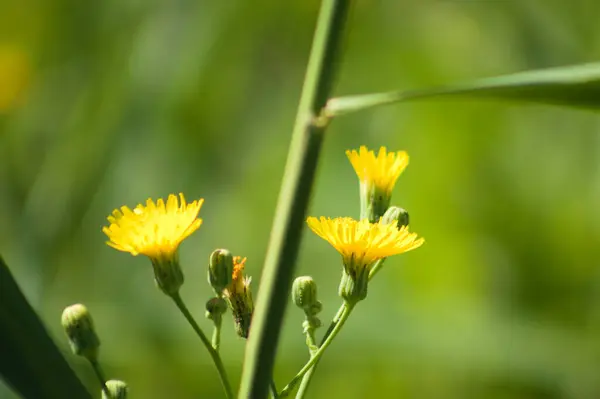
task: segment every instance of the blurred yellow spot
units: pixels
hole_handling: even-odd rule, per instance
[[[7,112],[22,101],[24,92],[29,84],[31,76],[31,65],[28,57],[22,48],[14,46],[0,44],[0,113]]]

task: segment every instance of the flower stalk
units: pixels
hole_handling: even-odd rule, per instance
[[[197,323],[187,308],[180,295],[176,294],[172,296],[172,298],[178,308],[196,333],[208,351],[218,371],[222,384],[228,399],[232,399],[234,396],[228,377],[220,356],[215,348],[213,348],[212,344]]]
[[[286,305],[287,296],[291,287],[297,254],[300,243],[301,233],[325,130],[328,124],[328,118],[323,117],[323,111],[329,96],[334,78],[336,61],[350,4],[350,0],[323,0],[320,11],[293,133],[266,259],[254,316],[252,333],[249,338],[245,357],[239,398],[262,398],[266,396],[273,369],[274,359]]]
[[[286,398],[293,390],[297,384],[303,377],[319,360],[329,346],[333,341],[344,325],[351,313],[355,305],[346,302],[344,305],[343,310],[338,321],[333,328],[328,336],[323,343],[306,364],[286,386],[281,392],[279,398]]]

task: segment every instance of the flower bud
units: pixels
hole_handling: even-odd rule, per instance
[[[232,312],[236,333],[243,338],[248,338],[253,312],[254,308],[251,289],[250,288],[251,278],[244,275],[244,270],[246,258],[237,256],[233,258],[234,265],[231,282],[223,292],[224,295]]]
[[[91,316],[89,312],[85,306],[80,304],[76,304],[66,308],[62,314],[61,323],[68,337],[72,351],[76,354],[84,357],[93,363],[97,361],[100,342],[96,334]]]
[[[227,308],[227,304],[225,300],[221,297],[215,297],[208,300],[206,304],[206,318],[213,320],[220,320],[222,314],[226,313]]]
[[[169,257],[151,257],[156,284],[165,294],[172,297],[178,293],[180,288],[184,282],[184,276],[179,263],[179,257],[177,251]]]
[[[222,291],[231,283],[234,264],[232,253],[225,249],[217,249],[210,254],[208,273],[208,280],[217,295],[221,295]]]
[[[312,309],[318,301],[317,300],[317,286],[315,282],[312,277],[308,276],[303,276],[295,279],[293,283],[292,292],[292,298],[295,305],[302,309],[306,311]]]
[[[105,385],[108,392],[102,391],[102,399],[126,399],[128,394],[128,387],[126,383],[122,381],[118,380],[108,380]]]
[[[408,212],[404,209],[396,206],[390,206],[387,210],[383,216],[383,222],[387,224],[391,223],[395,221],[397,222],[398,229],[409,225],[409,216]]]

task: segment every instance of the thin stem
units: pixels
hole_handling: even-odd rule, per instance
[[[203,343],[211,356],[214,362],[218,372],[227,397],[229,399],[233,399],[234,395],[227,376],[224,366],[218,353],[214,348],[189,311],[178,293],[172,296],[172,298],[178,308],[192,327]]]
[[[318,363],[318,360],[314,365],[304,376],[295,398],[298,399],[302,399],[306,393],[307,390]],[[335,327],[338,323],[345,308],[345,304],[346,303],[342,304],[327,330],[322,339],[321,344],[327,339]],[[369,274],[369,280],[371,280],[374,276],[381,268],[386,258],[384,258],[377,261],[373,266]]]
[[[90,361],[92,367],[100,383],[102,390],[108,398],[112,397],[106,386],[106,379],[100,365],[98,361]]]
[[[273,379],[271,379],[270,383],[270,387],[273,399],[279,399],[278,391],[276,387],[275,383]]]
[[[372,267],[369,273],[369,282],[376,274],[376,273],[380,271],[386,258],[382,258],[375,262],[375,263]]]
[[[354,308],[355,305],[346,303],[343,311],[338,322],[331,331],[331,333],[311,358],[305,365],[282,391],[279,398],[283,398],[289,395],[296,385],[303,377],[319,360],[327,348],[333,341],[345,323]]]
[[[318,348],[314,332],[314,328],[310,328],[306,333],[306,343],[309,350],[310,355],[312,356],[317,352]]]
[[[267,254],[261,279],[261,284],[254,314],[244,362],[239,398],[265,398],[267,394],[282,323],[291,286],[304,222],[323,138],[329,119],[322,117],[322,111],[328,99],[334,79],[335,61],[339,49],[350,0],[323,0],[318,20],[293,133]]]
[[[216,352],[219,352],[220,346],[220,336],[222,321],[220,317],[218,319],[214,321],[214,326],[212,338],[212,346]]]
[[[302,381],[299,387],[296,395],[296,399],[300,399],[304,397],[316,368],[318,364],[318,358],[317,361],[305,375],[303,376]],[[323,337],[321,341],[321,346],[325,341],[331,334],[335,327],[338,323],[346,307],[345,303],[343,303],[334,317]],[[314,356],[315,351],[311,351],[311,356]],[[314,339],[314,334],[313,337],[313,342],[317,342]]]

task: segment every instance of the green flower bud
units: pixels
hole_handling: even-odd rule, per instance
[[[226,313],[227,308],[227,304],[225,300],[221,297],[215,297],[208,300],[206,304],[206,318],[213,320],[220,320],[222,314]]]
[[[151,257],[156,284],[165,294],[172,297],[178,293],[180,288],[184,282],[184,276],[180,266],[178,252],[176,252],[170,256],[164,257]]]
[[[350,270],[351,274],[350,275],[345,268],[343,272],[339,288],[339,295],[347,302],[351,305],[353,305],[366,298],[369,278],[369,268],[365,267],[358,267]]]
[[[105,383],[108,393],[108,395],[103,389],[102,394],[102,399],[126,399],[128,394],[128,387],[126,383],[122,381],[118,380],[110,380]]]
[[[85,306],[80,304],[76,304],[66,308],[62,314],[61,323],[68,337],[71,348],[74,353],[83,357],[93,363],[97,361],[100,342],[96,334],[91,316],[89,312]]]
[[[303,276],[295,279],[293,283],[292,292],[292,298],[295,305],[302,309],[306,310],[310,310],[317,302],[317,286],[315,282],[312,277],[308,276]]]
[[[233,255],[227,249],[217,249],[210,255],[208,273],[208,280],[217,295],[220,295],[225,288],[231,283],[234,265]]]
[[[396,206],[390,206],[387,210],[383,216],[383,222],[388,224],[397,221],[398,229],[409,225],[409,216],[408,212],[404,209]]]

